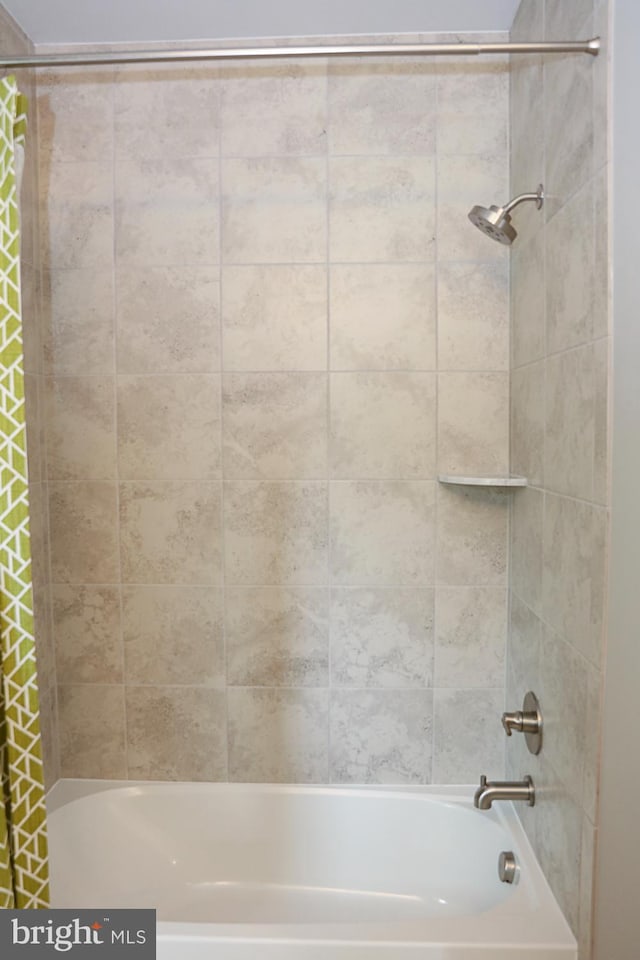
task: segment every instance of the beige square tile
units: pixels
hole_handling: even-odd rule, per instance
[[[324,266],[279,265],[227,267],[222,270],[223,331],[224,369],[229,371],[246,370],[325,370],[327,365],[327,274]]]
[[[543,544],[544,495],[542,491],[529,488],[518,490],[512,504],[511,529],[511,585],[514,592],[538,615],[542,616]]]
[[[226,159],[222,166],[222,239],[223,261],[228,264],[293,262],[304,263],[324,261],[326,254],[327,220],[326,199],[326,161],[315,158]]]
[[[498,155],[507,151],[507,136],[509,93],[509,66],[502,61],[477,61],[471,58],[466,60],[437,60],[438,105],[437,138],[439,155],[489,154]]]
[[[57,691],[55,685],[50,687],[39,686],[39,708],[43,769],[45,789],[50,790],[60,778],[59,736],[58,725],[57,698]]]
[[[531,53],[510,58],[510,120],[509,127],[511,158],[512,196],[530,189],[532,184],[541,179],[541,172],[544,168],[544,136],[543,55]],[[529,0],[520,5],[510,33],[510,39],[515,42],[528,42],[544,35],[544,0]]]
[[[227,675],[229,685],[311,687],[328,686],[329,630],[329,594],[327,588],[250,588],[230,587],[226,593],[225,616],[225,630],[227,649]]]
[[[331,365],[332,370],[379,369],[434,370],[436,366],[436,277],[434,264],[350,264],[332,265],[330,273]]]
[[[154,266],[199,266],[215,264],[219,258],[219,163],[217,159],[183,159],[119,160],[115,167],[116,222],[115,231],[115,248],[118,264]]]
[[[21,257],[23,262],[34,266],[38,261],[40,252],[38,187],[39,169],[37,151],[31,150],[31,143],[37,140],[37,132],[32,127],[27,133],[27,145],[20,198],[20,209]],[[19,85],[24,90],[23,82]]]
[[[38,262],[40,252],[38,187],[39,173],[37,150],[31,150],[31,144],[37,142],[37,128],[34,130],[32,117],[32,126],[27,131],[26,146],[27,144],[20,197],[20,233],[21,253],[22,263],[34,265]],[[24,91],[24,73],[21,79],[20,88]]]
[[[513,196],[530,191],[543,179],[545,142],[544,131],[545,113],[544,108],[543,57],[538,55],[512,57],[510,105],[511,174]],[[526,41],[543,35],[543,3],[538,2],[528,6],[534,13],[528,28],[523,34]],[[512,32],[512,36],[517,43],[518,37]]]
[[[502,105],[501,112],[494,114],[483,111],[459,113],[454,111],[438,112],[437,131],[438,153],[442,155],[482,155],[491,154],[498,155],[507,149],[509,127],[506,107]],[[465,101],[464,106],[468,106]]]
[[[504,709],[504,689],[491,690],[435,689],[434,694],[434,731],[433,782],[441,784],[470,783],[476,782],[484,770],[491,779],[500,779],[504,768],[504,734],[497,719]],[[479,757],[483,769],[479,771]]]
[[[141,480],[211,480],[220,478],[220,375],[193,375],[171,376],[118,376],[118,452],[120,481]]]
[[[557,774],[564,788],[577,804],[583,806],[585,757],[587,747],[585,734],[587,691],[587,662],[571,646],[551,630],[545,629],[541,649],[539,699],[544,712],[545,760]]]
[[[593,127],[593,67],[590,57],[578,58],[546,57],[544,68],[545,143],[554,146],[552,150],[547,147],[544,180],[548,200],[545,205],[547,219],[592,177],[593,169],[594,132]]]
[[[225,64],[221,71],[222,94],[221,105],[222,137],[222,156],[229,157],[287,156],[294,155],[326,155],[327,101],[326,63],[322,61],[284,59],[279,61],[233,64]]]
[[[375,59],[330,61],[329,70],[330,151],[332,155],[391,155],[398,156],[431,155],[435,152],[435,73],[433,64],[423,60],[401,60],[380,57]]]
[[[40,227],[42,264],[46,268],[109,268],[113,261],[113,175],[110,163],[103,162],[50,163],[47,176],[40,176]]]
[[[552,782],[546,792],[546,804],[540,804],[539,813],[537,857],[560,907],[573,931],[577,932],[580,889],[580,873],[582,810],[558,784]],[[573,882],[567,883],[567,877],[575,878]]]
[[[593,498],[594,443],[595,425],[594,392],[595,388],[593,347],[588,346],[548,358],[546,362],[546,387],[545,402],[546,418],[544,444],[544,468],[545,486],[553,491],[589,500]]]
[[[610,77],[612,53],[612,26],[614,14],[614,5],[607,0],[595,0],[594,5],[592,36],[600,36],[602,47],[601,52],[593,64],[593,98],[594,172],[600,170],[609,159],[611,147],[611,135],[609,119],[609,99],[611,88]]]
[[[289,584],[304,585],[326,584],[327,580],[328,511],[326,483],[316,482],[262,483],[237,481],[225,484],[225,576],[228,584],[265,585]]]
[[[441,585],[468,585],[501,586],[506,585],[509,494],[480,489],[448,488],[440,485],[438,491],[437,566],[437,582]]]
[[[226,746],[225,692],[191,687],[136,687],[128,686],[126,691],[127,743],[128,772],[130,779],[188,781],[208,781],[225,780],[227,775]]]
[[[219,149],[219,85],[216,65],[198,64],[195,71],[190,63],[165,65],[146,65],[118,69],[114,86],[114,133],[116,157],[120,159],[155,159],[206,157],[217,158]]]
[[[590,183],[561,209],[546,228],[546,334],[547,352],[552,353],[588,342],[593,335],[594,253],[593,205]]]
[[[435,161],[429,157],[396,157],[354,158],[335,158],[330,161],[330,258],[332,262],[388,262],[430,260],[434,259],[435,211]]]
[[[331,374],[330,414],[331,418],[331,473],[334,478],[354,479],[361,478],[382,478],[423,479],[435,477],[436,382],[434,374],[365,372]]]
[[[48,495],[49,489],[46,484],[32,482],[29,486],[29,516],[32,566],[32,577],[34,585],[42,585],[49,582],[50,523]]]
[[[58,687],[58,705],[60,748],[60,776],[97,779],[127,779],[125,735],[124,687],[117,685],[86,684],[82,685],[62,685]]]
[[[326,477],[327,465],[327,375],[322,373],[239,373],[225,375],[223,394],[225,479],[320,479]]]
[[[39,272],[29,263],[25,262],[25,253],[21,255],[21,276],[20,281],[21,295],[22,337],[23,367],[25,373],[35,375],[42,373],[43,369],[42,347],[44,324],[40,302],[41,298],[40,293],[42,285]]]
[[[491,241],[473,226],[466,217],[474,204],[489,206],[506,202],[508,192],[508,163],[505,154],[474,156],[445,156],[440,158],[438,168],[438,201],[437,220],[438,260],[478,261],[507,260],[506,248],[502,245]]]
[[[438,369],[454,371],[507,370],[509,366],[509,282],[507,264],[495,262],[475,264],[464,263],[440,264],[438,272]]]
[[[510,599],[510,625],[508,637],[507,662],[507,674],[509,703],[521,704],[527,690],[540,690],[540,654],[544,628],[542,622],[522,600],[513,592]]]
[[[545,7],[545,27],[544,40],[562,40],[574,34],[580,35],[581,28],[593,11],[594,0],[575,0],[569,5],[563,0],[546,0]]]
[[[210,373],[220,370],[219,300],[220,296],[219,267],[168,267],[131,269],[121,264],[116,272],[117,302],[118,374],[149,374]]]
[[[33,618],[34,622],[33,631],[35,640],[36,660],[39,690],[56,686],[56,654],[51,612],[52,605],[51,596],[51,585],[47,583],[33,583]]]
[[[40,161],[43,166],[48,162],[100,162],[111,156],[113,149],[113,70],[108,67],[82,68],[79,77],[77,69],[38,70],[37,118]]]
[[[331,592],[331,670],[333,686],[404,688],[431,686],[433,677],[433,652],[434,594],[432,589],[400,588],[334,588]]]
[[[545,403],[546,392],[545,363],[541,361],[527,366],[514,369],[511,375],[511,471],[526,477],[530,484],[542,486],[544,477]]]
[[[546,493],[545,504],[543,546],[543,613],[546,622],[597,667],[600,663],[602,643],[607,518],[605,509],[582,502]]]
[[[42,279],[42,323],[45,372],[55,376],[110,375],[114,373],[114,296],[112,271],[84,269],[80,270],[58,270],[44,273]]]
[[[54,379],[48,383],[47,410],[47,458],[48,476],[51,481],[116,480],[114,377],[67,377]]]
[[[331,574],[333,584],[345,586],[383,585],[426,586],[433,584],[434,550],[434,522],[435,492],[433,483],[414,481],[373,481],[333,482],[331,488]]]
[[[116,583],[119,579],[119,569],[117,543],[117,490],[115,484],[99,481],[86,481],[79,483],[49,483],[50,503],[51,561],[51,577],[53,582],[86,583]]]
[[[328,690],[282,690],[253,688],[228,688],[229,754],[229,780],[244,782],[326,783],[328,779]]]
[[[586,674],[585,732],[584,779],[582,805],[588,817],[597,820],[600,783],[600,729],[602,713],[602,699],[604,694],[603,681],[603,675],[600,669],[587,663]]]
[[[60,679],[69,684],[95,683],[100,684],[123,683],[123,659],[120,618],[120,591],[118,586],[104,586],[55,584],[51,587],[55,644],[56,666]]]
[[[578,930],[579,956],[587,958],[591,956],[592,944],[592,928],[594,885],[594,873],[597,833],[588,817],[584,817],[582,829],[580,866],[580,888]]]
[[[611,495],[609,474],[610,466],[610,445],[609,428],[610,406],[609,393],[612,388],[611,341],[607,338],[594,344],[594,486],[593,495],[596,502],[604,504],[609,503]]]
[[[221,526],[220,509],[221,491],[219,483],[195,482],[159,482],[155,483],[127,483],[120,486],[120,540],[123,583],[171,583],[216,584],[220,582],[221,570]]]
[[[432,691],[408,690],[333,690],[331,694],[331,783],[354,783],[421,784],[431,780]]]
[[[508,104],[510,65],[507,59],[477,60],[473,58],[456,58],[437,61],[437,80],[438,112],[444,114],[475,114],[483,112],[490,118],[506,114]]]
[[[517,367],[540,359],[545,356],[545,328],[546,286],[541,282],[545,268],[545,229],[543,225],[534,235],[520,238],[511,253],[511,332],[513,365]]]
[[[509,374],[505,373],[441,373],[438,377],[438,472],[445,474],[460,474],[476,476],[502,474],[509,471]]]
[[[27,461],[28,477],[31,484],[41,482],[44,474],[44,462],[46,454],[43,441],[43,433],[45,413],[44,408],[44,398],[41,394],[41,383],[44,396],[44,378],[32,374],[24,373],[24,410],[26,433]]]
[[[612,231],[609,207],[611,202],[611,165],[606,165],[596,176],[592,184],[594,195],[594,227],[595,239],[593,293],[593,337],[598,338],[612,334],[612,288],[613,284],[612,273]]]
[[[122,602],[122,624],[124,648],[125,682],[129,685],[162,685],[225,686],[225,666],[223,628],[223,600],[221,591],[210,587],[185,585],[175,586],[164,584],[160,586],[128,586],[124,588]]]
[[[469,587],[439,587],[436,593],[436,621],[434,686],[442,688],[496,688],[504,685],[505,653],[507,634],[507,593],[505,588]]]

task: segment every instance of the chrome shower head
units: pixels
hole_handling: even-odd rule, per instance
[[[512,225],[510,213],[516,206],[525,201],[535,201],[537,209],[541,209],[544,199],[543,185],[539,185],[537,192],[519,195],[504,206],[498,207],[493,205],[487,208],[476,204],[468,214],[469,220],[486,235],[492,239],[505,245],[511,245],[517,236],[517,232]]]

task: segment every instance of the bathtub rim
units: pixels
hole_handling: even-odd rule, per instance
[[[360,793],[417,795],[421,797],[430,796],[442,802],[461,804],[472,801],[477,784],[449,785],[434,784],[430,785],[418,784],[348,784],[281,782],[208,781],[127,780],[119,779],[61,778],[46,792],[46,807],[49,815],[61,807],[80,799],[99,793],[129,788],[159,787],[176,789],[187,787],[198,791],[231,792],[240,789],[258,793],[266,790],[271,793],[279,793],[283,791],[314,792],[331,791],[336,793],[356,795]],[[496,822],[501,822],[497,807],[483,812]],[[503,804],[503,814],[507,805],[515,813],[511,804]]]

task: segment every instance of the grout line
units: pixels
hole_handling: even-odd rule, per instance
[[[332,156],[330,140],[331,120],[331,97],[330,93],[331,73],[329,62],[325,60],[325,81],[326,165],[326,298],[326,376],[327,380],[326,393],[326,470],[327,492],[327,579],[329,583],[327,673],[328,684],[327,723],[327,782],[332,784],[332,747],[331,726],[333,707],[331,691],[333,687],[332,665],[333,626],[332,607],[333,607],[331,522],[332,503],[331,492],[332,453],[331,432],[332,424],[331,409],[332,391],[331,330],[331,187]]]
[[[121,531],[120,524],[120,478],[119,471],[120,465],[118,437],[119,424],[118,419],[118,325],[117,321],[118,311],[118,287],[116,279],[116,181],[115,106],[116,84],[115,79],[112,75],[109,86],[111,91],[111,192],[112,255],[111,276],[113,294],[112,309],[113,355],[113,414],[114,434],[113,441],[114,447],[116,518],[115,531],[118,573],[119,640],[120,662],[122,673],[122,684],[126,689],[126,668],[124,642],[124,614]],[[124,761],[126,780],[130,779],[129,758],[129,721],[126,698],[123,693]]]
[[[535,610],[516,590],[511,590],[512,594],[516,597],[519,603],[526,608],[537,621],[545,628],[553,634],[561,643],[565,643],[591,671],[602,672],[602,666],[589,659],[585,654],[556,627],[555,627],[540,613]]]
[[[223,371],[225,377],[307,376],[309,378],[330,372],[332,376],[352,376],[377,374],[381,376],[417,376],[421,377],[443,375],[478,376],[504,376],[509,374],[508,367],[489,369],[444,369],[439,371],[435,368],[386,368],[382,367],[372,368],[339,368],[329,371],[317,368],[297,369],[290,368],[236,369]],[[178,379],[198,377],[209,378],[221,375],[219,371],[209,370],[144,372],[129,372],[117,374],[119,380],[148,379]],[[105,373],[95,374],[66,373],[53,375],[52,379],[61,380],[99,380],[111,379],[111,375]],[[559,353],[567,352],[587,346],[596,341],[590,341],[584,344],[573,347]],[[533,361],[529,364],[520,365],[524,367],[540,361]],[[599,340],[607,338],[602,336]]]
[[[511,610],[512,542],[513,523],[515,504],[511,497],[508,505],[506,559],[507,580],[505,598],[504,649],[503,676],[504,696],[502,708],[506,711],[508,694]],[[513,474],[513,436],[512,432],[513,412],[513,379],[514,363],[512,291],[512,275],[513,263],[512,248],[508,252],[507,289],[507,308],[508,314],[507,335],[508,340],[507,349],[509,364],[507,429],[507,445],[509,470]],[[512,126],[513,58],[510,57],[506,107],[507,117],[506,129],[507,133],[507,154],[509,185],[509,196],[515,196],[513,180],[513,130]],[[503,743],[503,774],[507,777],[508,757],[508,742]]]
[[[449,692],[503,692],[503,686],[490,685],[486,686],[433,686],[406,685],[390,686],[338,685],[334,689],[340,692],[362,692],[392,696],[402,693],[428,694],[436,691]],[[193,682],[176,683],[106,682],[71,681],[59,685],[63,687],[114,688],[118,687],[154,690],[159,689],[195,689],[221,692],[225,689],[222,685]],[[306,685],[276,684],[278,683],[252,684],[237,683],[228,685],[234,690],[286,691],[303,692],[330,691],[328,684]],[[571,644],[566,644],[578,654],[579,653]],[[586,664],[593,665],[583,657]]]
[[[435,122],[434,127],[435,149],[434,180],[434,226],[435,230],[434,245],[434,306],[435,366],[435,401],[434,408],[435,460],[436,470],[440,460],[439,400],[440,396],[440,272],[438,214],[439,210],[440,158],[438,150],[440,131],[440,101],[442,74],[436,70],[435,81]],[[424,783],[433,783],[433,773],[436,763],[437,742],[436,737],[436,698],[432,695],[430,752],[431,758],[428,771],[425,757],[425,768]],[[437,584],[439,573],[438,552],[439,516],[439,490],[435,488],[433,512],[433,582]],[[438,667],[438,607],[437,596],[434,592],[433,605],[433,635],[432,639],[433,649],[433,682],[435,683]]]
[[[225,772],[227,782],[230,778],[228,670],[227,603],[225,516],[225,445],[224,416],[224,384],[225,380],[223,295],[224,273],[222,266],[224,237],[223,232],[223,169],[222,156],[223,126],[223,88],[219,78],[221,73],[217,72],[218,138],[218,298],[218,342],[219,360],[218,364],[220,417],[220,518],[221,562],[219,590],[221,594],[222,606],[222,637],[224,664],[225,730]]]
[[[52,746],[55,780],[59,778],[61,770],[60,735],[60,717],[58,697],[58,673],[52,586],[51,533],[51,515],[49,494],[48,457],[48,405],[49,385],[44,357],[45,338],[44,331],[43,277],[44,273],[42,239],[40,233],[40,224],[42,217],[42,205],[40,201],[41,165],[42,159],[38,150],[34,159],[35,173],[34,221],[32,227],[36,234],[33,244],[34,259],[33,274],[36,279],[35,304],[38,343],[40,354],[38,361],[38,440],[40,459],[40,475],[42,502],[46,510],[45,545],[45,564],[47,580],[45,592],[48,638],[51,648],[50,653],[53,666],[53,681],[48,692],[54,696],[51,708],[53,721]],[[37,73],[33,71],[34,96],[36,113],[35,128],[37,135],[35,144],[37,149],[39,132],[38,87]]]
[[[464,266],[488,266],[506,265],[505,255],[492,257],[488,255],[484,258],[468,258],[450,257],[437,261],[435,257],[412,259],[368,259],[330,260],[332,266],[344,268],[359,267],[385,267],[399,270],[441,264]],[[326,261],[313,259],[297,260],[255,260],[227,261],[221,257],[216,261],[203,260],[180,263],[180,269],[196,271],[219,267],[223,270],[268,269],[278,270],[296,268],[305,269],[326,268]],[[129,257],[118,257],[116,261],[116,272],[131,273],[137,274],[146,272],[168,270],[175,266],[175,261],[166,262],[131,261]],[[105,263],[87,266],[43,266],[43,272],[67,274],[82,273],[107,273],[111,270]]]
[[[344,584],[324,582],[303,582],[257,583],[227,582],[227,589],[234,591],[281,591],[294,592],[298,590],[319,590],[327,591],[331,589],[342,592],[351,591],[406,591],[418,592],[438,590],[501,590],[506,588],[506,583],[442,583],[408,584],[404,583],[388,584],[368,583]],[[224,590],[223,586],[219,583],[187,581],[159,582],[145,582],[123,581],[122,586],[126,588],[174,590],[186,587],[204,590]],[[119,582],[54,581],[50,586],[65,587],[118,588]]]
[[[390,164],[397,164],[403,161],[411,161],[415,162],[434,158],[438,155],[435,149],[416,152],[385,153],[381,152],[341,153],[329,152],[329,144],[324,152],[296,153],[270,153],[226,154],[220,151],[216,154],[210,153],[172,153],[169,157],[165,154],[157,153],[141,156],[135,156],[130,153],[115,157],[115,163],[120,166],[135,166],[139,167],[164,163],[168,164],[182,161],[212,163],[216,161],[251,164],[260,163],[269,164],[274,162],[285,163],[297,163],[301,161],[322,161],[326,159],[333,161],[341,161],[350,160],[379,162],[384,160]],[[474,158],[488,156],[500,156],[490,151],[482,151],[472,150],[447,152],[440,154],[448,159],[462,158]],[[103,159],[55,159],[54,164],[61,166],[98,166],[107,164]],[[484,116],[489,112],[485,110]]]

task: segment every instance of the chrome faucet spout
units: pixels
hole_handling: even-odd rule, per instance
[[[486,776],[481,775],[480,784],[474,795],[474,806],[479,809],[484,810],[490,809],[494,801],[500,800],[525,801],[532,807],[535,803],[535,788],[531,777],[527,776],[521,781],[487,781]]]

